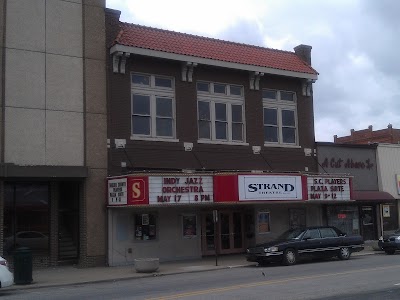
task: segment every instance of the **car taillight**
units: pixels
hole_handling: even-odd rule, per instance
[[[0,260],[0,265],[4,265],[4,266],[8,267],[7,261],[6,260],[2,260],[1,262]]]

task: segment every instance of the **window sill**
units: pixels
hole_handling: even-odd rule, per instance
[[[285,148],[294,148],[298,149],[302,148],[302,147],[298,145],[282,144],[265,143],[264,142],[264,147],[268,147]]]
[[[249,143],[239,142],[230,142],[220,141],[202,140],[197,140],[197,143],[200,144],[213,144],[224,145],[228,145],[249,146]]]
[[[130,139],[131,140],[149,141],[164,142],[171,142],[175,143],[179,142],[179,139],[169,138],[150,137],[136,136],[131,136]]]

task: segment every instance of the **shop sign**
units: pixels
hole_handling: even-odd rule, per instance
[[[126,205],[127,203],[127,178],[119,178],[117,179],[112,179],[108,180],[108,205]]]
[[[302,191],[301,176],[285,176],[263,175],[238,175],[239,191],[239,201],[252,201],[285,200],[303,200]]]
[[[390,217],[390,206],[388,205],[383,205],[383,217]]]
[[[350,200],[350,178],[346,177],[317,177],[309,176],[307,179],[308,196],[308,200]]]
[[[165,176],[161,177],[153,176],[149,176],[149,204],[181,204],[190,203],[194,204],[203,203],[208,203],[213,202],[213,180],[212,176]]]

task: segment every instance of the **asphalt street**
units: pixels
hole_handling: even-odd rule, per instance
[[[349,261],[331,260],[324,260],[301,263],[294,266],[269,265],[260,267],[246,267],[204,272],[199,272],[147,278],[124,280],[82,285],[77,285],[54,288],[44,288],[8,291],[1,290],[1,299],[157,299],[161,300],[178,299],[339,299],[400,299],[400,255],[383,255],[352,257]]]

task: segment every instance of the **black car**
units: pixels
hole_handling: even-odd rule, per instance
[[[364,243],[363,238],[359,235],[348,236],[335,227],[328,226],[310,227],[299,229],[294,229],[284,232],[280,237],[273,241],[255,246],[247,249],[246,258],[248,261],[255,262],[262,264],[268,262],[280,262],[286,265],[294,265],[300,258],[307,257],[338,257],[343,260],[349,259],[352,252],[357,252],[364,249]]]
[[[396,250],[400,250],[400,228],[393,233],[389,235],[385,235],[379,239],[378,244],[378,245],[381,249],[385,251],[386,254],[394,254]]]

